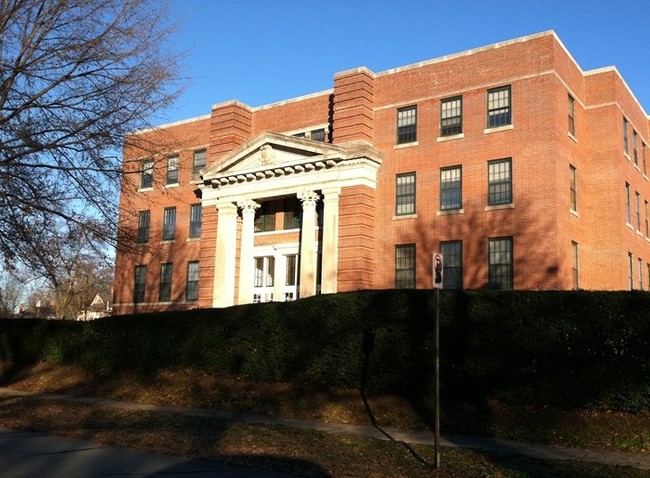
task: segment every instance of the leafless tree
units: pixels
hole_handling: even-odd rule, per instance
[[[11,317],[17,310],[23,289],[23,284],[14,276],[7,272],[0,274],[0,318]]]
[[[47,248],[48,241],[62,231],[73,231],[95,241],[112,239],[116,232],[117,205],[121,164],[118,156],[125,134],[147,127],[152,116],[171,104],[178,93],[178,56],[170,53],[168,41],[173,30],[164,4],[159,0],[0,0],[0,254],[8,265],[28,261],[33,268],[34,259],[21,254]]]

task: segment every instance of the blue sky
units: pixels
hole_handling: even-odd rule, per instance
[[[475,0],[444,1],[440,0],[325,0],[318,2],[291,0],[172,0],[172,14],[179,23],[179,31],[173,38],[173,48],[184,53],[181,74],[184,78],[185,91],[176,104],[155,122],[170,122],[208,114],[212,105],[234,99],[254,107],[332,88],[334,73],[362,66],[378,72],[547,30],[554,30],[583,70],[615,65],[647,113],[650,112],[650,43],[647,34],[650,23],[650,2],[634,0],[494,0],[490,2]]]

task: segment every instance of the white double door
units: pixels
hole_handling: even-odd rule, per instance
[[[288,301],[297,299],[299,288],[298,280],[299,258],[297,245],[293,246],[270,246],[256,248],[254,252],[253,303],[276,301]]]

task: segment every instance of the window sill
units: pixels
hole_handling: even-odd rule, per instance
[[[574,143],[578,143],[578,141],[575,135],[570,132],[568,132],[568,136]]]
[[[201,239],[200,235],[199,237],[188,237],[187,242],[199,242]]]
[[[464,133],[460,133],[460,134],[445,136],[441,136],[436,139],[437,142],[442,142],[456,140],[465,138],[464,137]]]
[[[515,207],[513,202],[508,204],[496,205],[489,205],[485,207],[485,211],[501,210],[506,209],[512,209]]]
[[[484,130],[484,134],[494,133],[504,131],[515,129],[513,124],[509,124],[509,125],[502,126],[490,128],[487,128]]]
[[[626,152],[624,152],[624,155],[626,159],[630,162],[632,161],[631,158],[631,156]]]
[[[394,215],[393,218],[393,220],[399,220],[412,219],[416,219],[417,217],[417,213],[413,213],[415,214]]]
[[[631,230],[632,231],[634,231],[634,226],[630,223],[626,223],[627,228]]]
[[[170,239],[166,240],[161,240],[160,244],[171,244],[175,243],[175,239]]]
[[[139,187],[138,192],[142,192],[153,191],[153,187],[147,187],[145,188],[140,188]]]
[[[571,215],[572,215],[577,218],[580,218],[580,214],[578,213],[579,212],[573,209],[570,209],[569,211]]]
[[[437,211],[436,215],[438,216],[442,216],[460,214],[464,214],[464,210],[465,209],[461,208],[459,209],[441,210]]]
[[[164,188],[165,187],[167,189],[176,188],[180,186],[180,184],[178,183],[174,183],[172,184],[165,184]]]
[[[394,145],[394,149],[400,149],[412,147],[420,145],[419,144],[418,140],[414,142],[398,144]]]

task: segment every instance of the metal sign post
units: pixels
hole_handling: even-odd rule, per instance
[[[434,467],[439,469],[440,463],[440,404],[439,357],[440,353],[439,322],[440,297],[439,293],[443,286],[443,267],[444,263],[442,254],[438,253],[433,253],[433,286],[436,291],[435,330],[435,412],[434,421],[435,425],[434,446]]]

